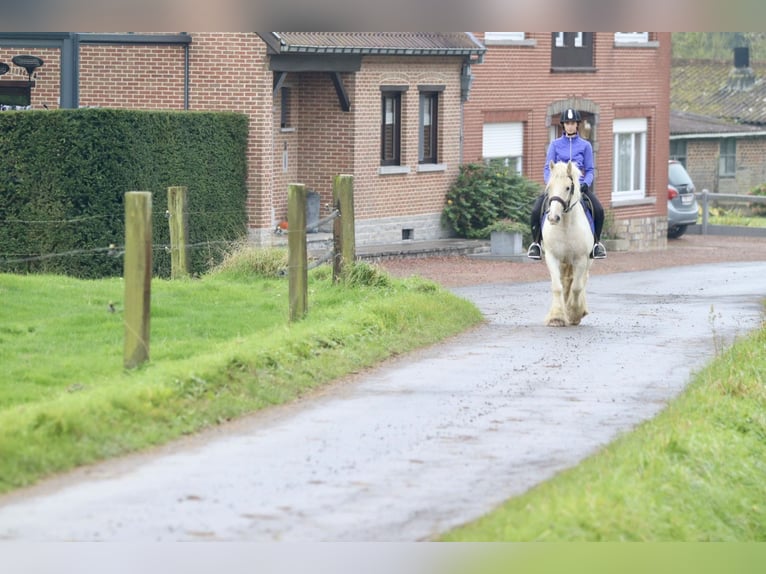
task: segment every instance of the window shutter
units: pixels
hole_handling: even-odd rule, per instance
[[[510,122],[508,123],[488,123],[483,125],[483,150],[482,154],[484,158],[493,158],[518,157],[523,155],[523,123],[519,122]]]

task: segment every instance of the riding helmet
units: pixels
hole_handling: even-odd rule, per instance
[[[572,108],[567,108],[561,115],[560,119],[560,123],[562,124],[568,121],[581,122],[581,117],[579,111]]]

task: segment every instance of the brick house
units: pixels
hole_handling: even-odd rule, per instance
[[[462,111],[469,87],[468,74],[472,63],[480,62],[486,49],[469,33],[259,33],[101,34],[79,33],[0,33],[0,62],[11,63],[14,55],[31,54],[45,62],[32,73],[14,64],[0,78],[0,104],[9,93],[34,87],[27,94],[32,109],[94,107],[182,110],[227,110],[245,113],[250,119],[248,154],[248,211],[250,240],[259,246],[273,243],[275,225],[287,215],[287,184],[297,182],[318,193],[322,205],[331,203],[333,175],[341,173],[354,175],[357,244],[433,239],[445,236],[440,220],[445,194],[456,177],[461,159]]]
[[[734,48],[733,62],[674,59],[672,63],[671,88],[670,157],[681,161],[686,167],[698,190],[706,189],[713,193],[746,194],[754,187],[766,182],[766,114],[766,81],[766,63],[750,63],[748,48]]]
[[[661,32],[616,33],[612,32],[474,32],[487,49],[483,64],[473,69],[473,87],[464,111],[464,161],[502,159],[528,177],[542,183],[546,150],[551,139],[558,136],[559,114],[568,107],[579,109],[583,117],[582,134],[593,144],[595,167],[595,190],[608,213],[613,216],[615,234],[630,241],[631,250],[665,249],[667,242],[667,169],[669,129],[671,34]]]

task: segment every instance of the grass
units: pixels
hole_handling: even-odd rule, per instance
[[[504,541],[527,542],[639,541],[644,542],[686,541],[766,541],[766,388],[764,380],[766,371],[766,330],[765,326],[749,338],[738,342],[699,374],[685,392],[658,416],[574,468],[506,503],[481,519],[450,532],[442,538],[446,541]]]
[[[766,217],[760,216],[755,216],[743,215],[736,210],[725,210],[718,208],[712,208],[707,222],[711,225],[754,227],[762,228],[766,227]]]
[[[274,276],[284,262],[281,256],[241,253],[204,278],[175,281],[153,280],[149,363],[128,372],[123,367],[122,281],[118,279],[87,281],[57,276],[21,276],[0,274],[0,441],[0,492],[6,492],[73,467],[159,444],[256,410],[295,399],[322,385],[395,355],[439,341],[482,321],[481,313],[472,305],[431,282],[419,279],[395,280],[373,266],[360,262],[339,283],[333,284],[329,266],[319,267],[309,273],[309,311],[305,320],[289,323],[288,280]]]

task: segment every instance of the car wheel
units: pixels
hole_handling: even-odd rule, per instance
[[[668,238],[672,239],[676,239],[681,237],[685,232],[687,228],[687,225],[677,225],[669,228],[667,234]]]

